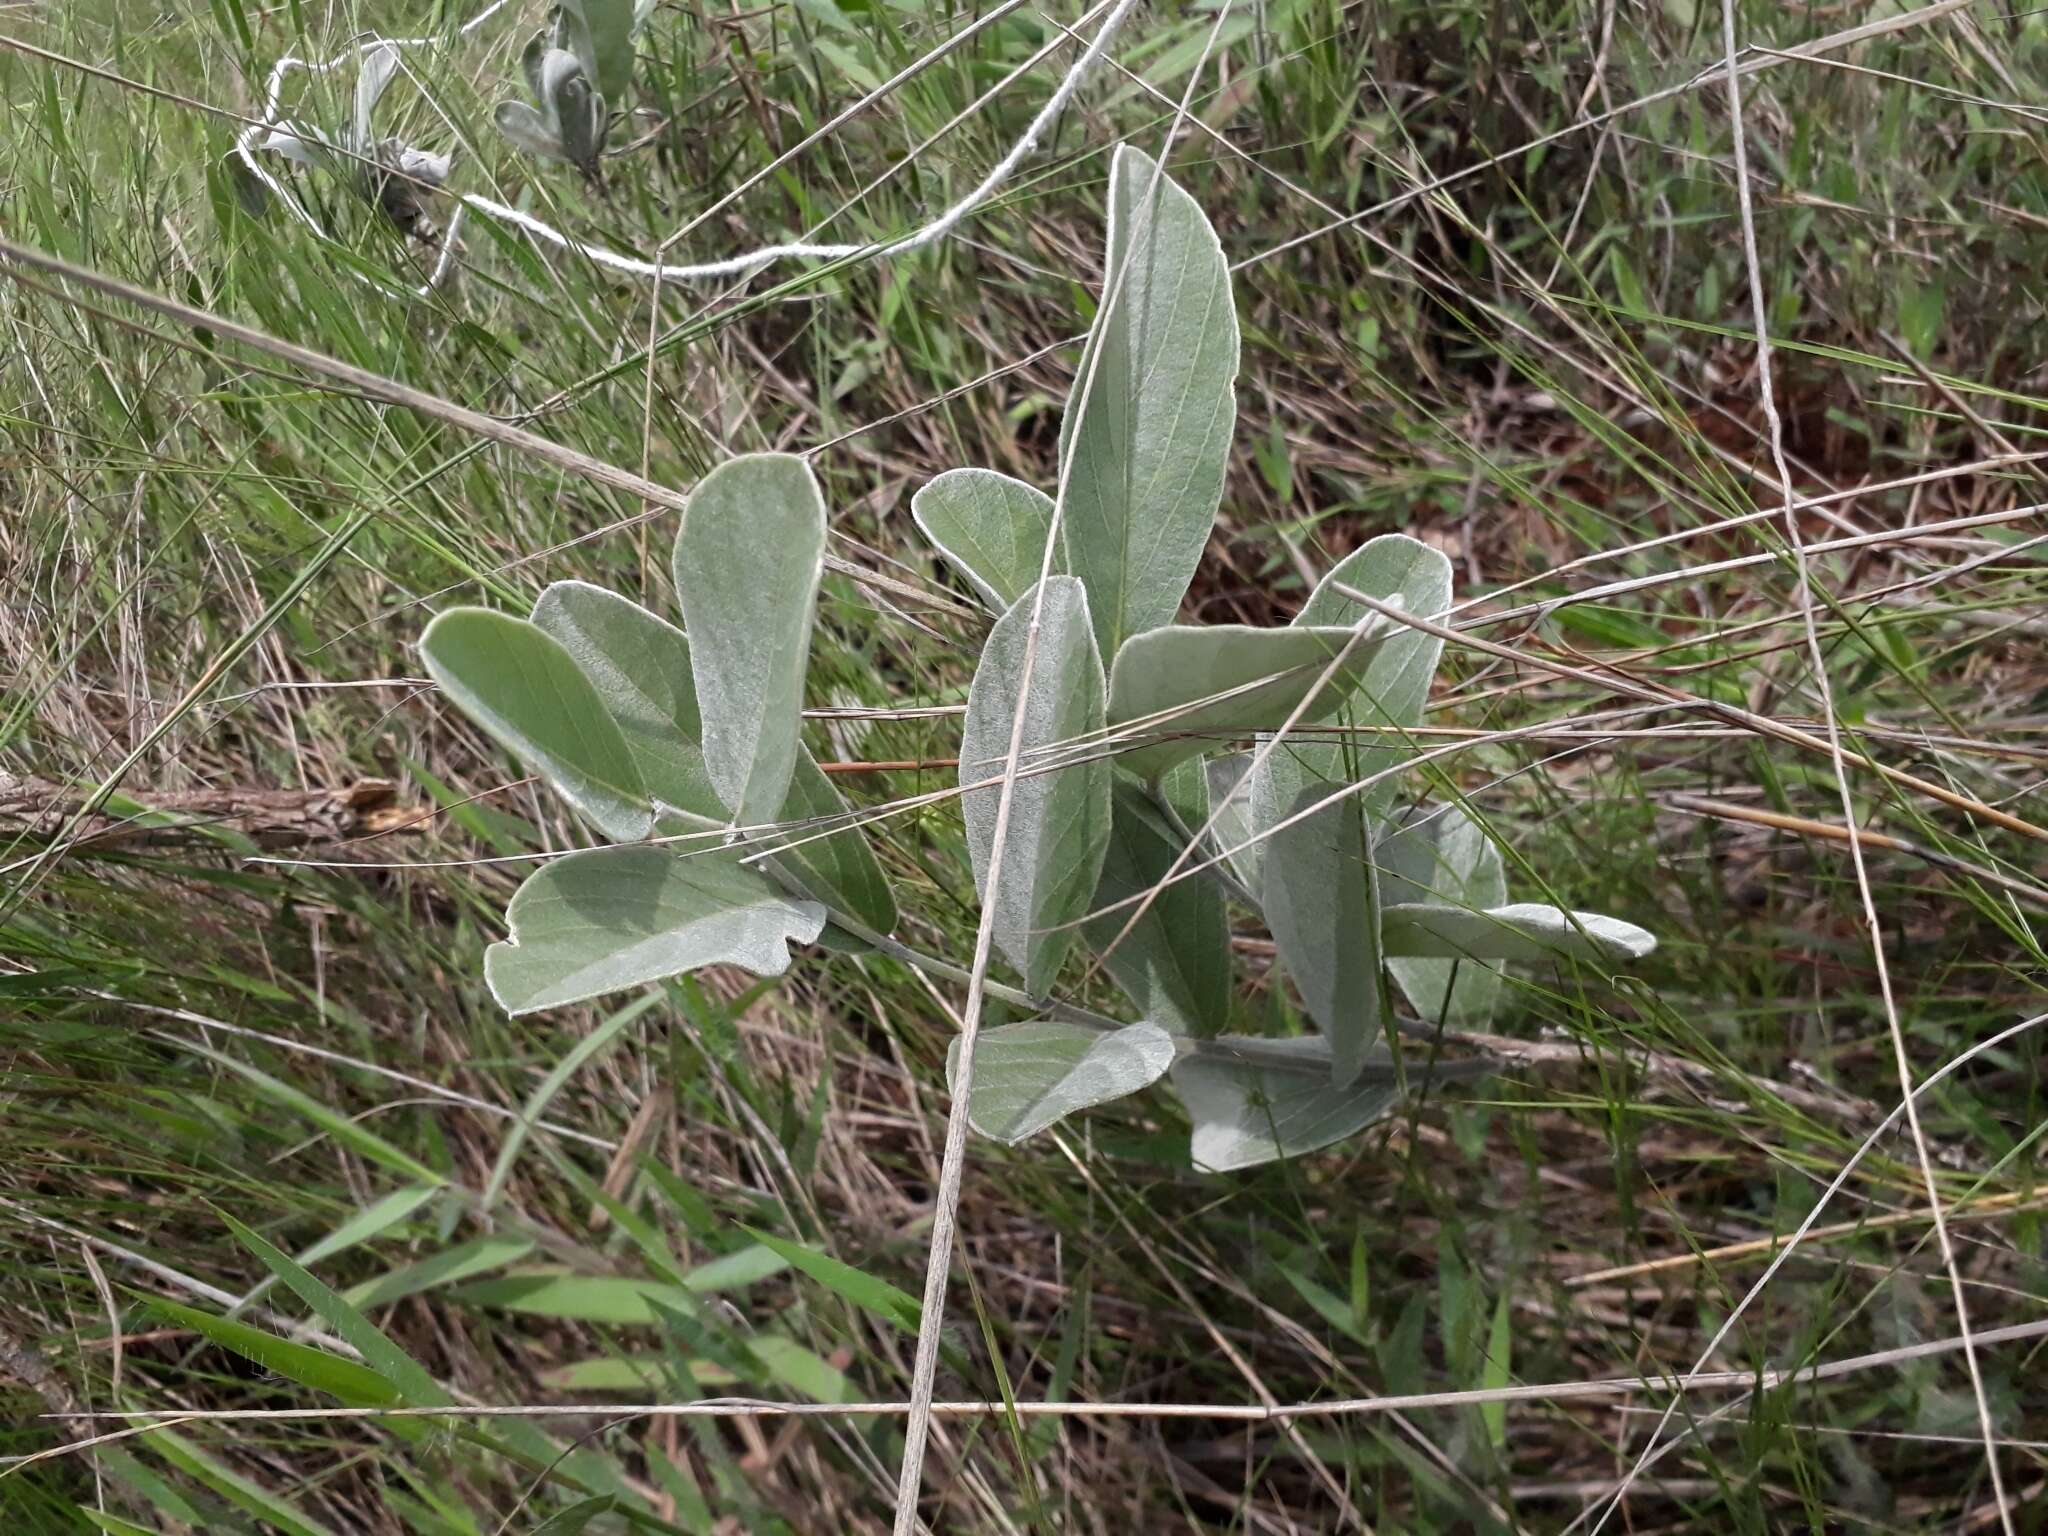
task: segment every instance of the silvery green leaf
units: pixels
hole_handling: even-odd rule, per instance
[[[510,940],[492,945],[486,953],[486,978],[498,1003],[515,1016],[649,984],[713,964],[733,964],[761,976],[779,975],[789,964],[789,942],[812,943],[825,923],[825,911],[815,903],[790,898],[740,862],[738,849],[680,855],[663,847],[596,849],[547,864],[522,885],[507,909]]]
[[[1334,712],[1365,672],[1382,635],[1374,631],[1355,639],[1350,629],[1226,626],[1168,626],[1132,636],[1117,654],[1111,676],[1107,723],[1121,730],[1158,738],[1123,753],[1119,763],[1142,778],[1154,778],[1179,762],[1213,749],[1223,739],[1281,726],[1306,697],[1310,701],[1298,724],[1307,725]],[[1326,682],[1319,683],[1334,661],[1338,664]]]
[[[1174,1044],[1170,1035],[1152,1022],[1139,1022],[1111,1032],[1053,1020],[1038,1020],[982,1030],[977,1038],[968,1112],[970,1124],[984,1136],[1012,1145],[1054,1124],[1063,1116],[1137,1093],[1161,1077],[1174,1062]],[[960,1044],[956,1036],[948,1051],[948,1085],[956,1083]]]
[[[633,0],[560,0],[559,19],[565,38],[582,61],[598,93],[610,99],[622,100],[631,83],[634,64],[632,36],[637,19]]]
[[[538,101],[545,100],[547,93],[544,83],[543,68],[545,58],[550,49],[549,34],[547,28],[536,31],[530,38],[522,51],[521,68],[527,82],[530,94]]]
[[[1304,1006],[1330,1044],[1334,1086],[1349,1087],[1384,1030],[1380,982],[1379,902],[1367,831],[1355,796],[1310,810],[1328,791],[1310,788],[1271,834],[1264,863],[1263,909],[1280,956],[1301,995]]]
[[[1387,775],[1363,791],[1362,809],[1369,823],[1383,818],[1399,786],[1390,770],[1414,754],[1399,733],[1420,725],[1441,649],[1440,640],[1390,620],[1391,630],[1373,647],[1361,678],[1327,724],[1347,728],[1391,728],[1391,734],[1361,734],[1334,741],[1282,740],[1264,758],[1251,785],[1251,821],[1255,829],[1270,828],[1309,785],[1357,782],[1380,772]],[[1302,628],[1352,624],[1371,612],[1336,589],[1348,586],[1414,616],[1438,621],[1450,607],[1451,569],[1442,553],[1404,535],[1390,534],[1372,540],[1341,562],[1317,587],[1293,623]]]
[[[452,167],[452,154],[435,154],[407,146],[401,146],[398,157],[398,169],[406,177],[436,186],[443,185]]]
[[[1207,779],[1212,822],[1207,856],[1223,855],[1226,866],[1245,891],[1256,894],[1262,889],[1264,842],[1256,841],[1251,812],[1251,753],[1234,753],[1206,760],[1203,765]]]
[[[683,812],[664,820],[685,827],[712,828],[730,820],[710,782],[700,747],[702,734],[689,641],[684,632],[632,601],[590,584],[565,580],[544,591],[534,610],[534,623],[559,641],[592,681],[633,752],[645,784],[660,809]],[[777,821],[795,825],[769,841],[792,844],[766,861],[780,880],[879,933],[895,927],[896,909],[888,884],[862,831],[851,825],[827,831],[849,811],[831,780],[801,746],[790,789]]]
[[[269,131],[258,145],[259,149],[280,154],[295,163],[320,171],[337,174],[345,170],[346,162],[329,139],[317,130],[290,123],[285,123]]]
[[[898,913],[890,886],[863,831],[848,821],[849,807],[830,778],[817,764],[807,749],[801,748],[779,821],[789,824],[785,831],[766,837],[767,846],[785,845],[766,862],[778,877],[878,934],[887,935],[895,929]]]
[[[1105,683],[1091,628],[1086,591],[1074,577],[1054,576],[1045,582],[1038,641],[1025,690],[1025,655],[1038,589],[1025,593],[993,627],[971,683],[961,742],[959,772],[964,817],[978,894],[994,908],[994,941],[1039,996],[1048,988],[1078,933],[1070,924],[1087,913],[1107,849],[1110,827],[1110,764],[1088,752],[1103,726]],[[1024,724],[999,886],[989,889],[1001,785],[1008,758],[1021,699]]]
[[[1039,579],[1052,520],[1053,500],[1035,488],[1012,477],[984,469],[956,469],[937,476],[913,495],[912,516],[925,536],[969,582],[989,608],[1000,614]],[[1061,571],[1056,559],[1053,572]]]
[[[1543,904],[1510,904],[1478,912],[1439,904],[1389,904],[1383,911],[1383,943],[1387,952],[1394,955],[1536,961],[1571,959],[1597,963],[1619,963],[1643,958],[1653,952],[1658,942],[1650,932],[1623,920],[1589,912],[1573,912]]]
[[[1225,1036],[1178,1056],[1170,1071],[1194,1125],[1190,1155],[1197,1170],[1224,1173],[1307,1153],[1349,1137],[1386,1113],[1401,1098],[1402,1088],[1386,1051],[1373,1052],[1349,1086],[1333,1086],[1331,1053],[1327,1041],[1309,1038],[1269,1039]]]
[[[375,108],[399,69],[400,61],[397,48],[387,43],[370,49],[362,55],[354,92],[353,143],[359,150],[372,142],[372,119]]]
[[[1203,877],[1179,878],[1164,888],[1125,934],[1135,908],[1115,905],[1150,891],[1166,874],[1184,845],[1139,788],[1127,782],[1114,786],[1112,835],[1091,907],[1102,913],[1083,924],[1083,933],[1110,973],[1143,1015],[1198,1037],[1219,1034],[1229,1023],[1232,978],[1228,928],[1222,891]]]
[[[1508,898],[1501,851],[1460,808],[1432,803],[1410,809],[1381,832],[1374,849],[1383,904],[1432,903],[1476,911],[1501,906]],[[1476,960],[1389,956],[1388,969],[1414,1009],[1425,1021],[1482,1026],[1493,1018],[1502,982],[1497,968]]]
[[[793,454],[744,455],[721,464],[700,482],[690,497],[674,554],[674,575],[695,660],[695,689],[702,719],[704,758],[713,788],[741,826],[773,822],[783,808],[799,753],[800,713],[826,535],[825,504],[809,465]]]
[[[568,151],[541,113],[524,103],[507,101],[499,103],[494,111],[494,122],[500,132],[522,151],[545,158],[565,162],[571,160]]]
[[[1137,149],[1123,144],[1112,162],[1106,280],[1122,286],[1098,312],[1062,426],[1064,567],[1086,583],[1101,655],[1114,658],[1129,636],[1170,623],[1177,612],[1214,523],[1235,415],[1233,384],[1238,365],[1238,331],[1228,271],[1218,239],[1199,206]]]
[[[622,596],[585,582],[563,581],[546,588],[533,608],[533,623],[563,646],[594,687],[630,748],[646,790],[661,807],[680,811],[709,825],[725,825],[730,816],[713,787],[704,763],[690,646],[684,632]]]
[[[419,645],[428,669],[453,702],[490,735],[538,773],[580,813],[615,840],[643,838],[651,828],[651,800],[624,737],[573,657],[556,640],[526,620],[480,608],[459,608],[442,613],[429,625]]]

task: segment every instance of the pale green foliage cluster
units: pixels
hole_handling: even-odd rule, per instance
[[[559,0],[548,26],[533,36],[523,53],[522,67],[533,102],[504,101],[495,109],[495,122],[501,132],[522,151],[574,165],[588,177],[597,175],[612,112],[622,104],[631,84],[634,63],[633,36],[653,8],[656,0]]]
[[[378,204],[401,227],[426,237],[432,230],[419,227],[423,219],[413,185],[442,186],[452,168],[452,157],[420,150],[397,139],[377,140],[373,125],[376,109],[400,69],[399,49],[388,44],[368,49],[363,55],[354,86],[351,118],[347,125],[331,132],[301,123],[283,123],[268,132],[258,146],[299,164],[335,177],[368,201]]]
[[[1385,1038],[1393,993],[1426,1021],[1489,1021],[1507,961],[1622,963],[1650,952],[1650,934],[1612,918],[1508,901],[1500,850],[1459,808],[1432,803],[1394,810],[1395,773],[1409,757],[1442,642],[1398,618],[1438,619],[1450,606],[1450,569],[1442,554],[1400,534],[1374,539],[1333,569],[1288,628],[1186,627],[1173,623],[1215,519],[1235,412],[1237,324],[1220,244],[1198,206],[1142,153],[1123,147],[1112,166],[1108,283],[1064,422],[1059,499],[989,470],[942,474],[913,499],[917,524],[995,616],[970,689],[958,758],[967,846],[995,946],[1045,1016],[981,1032],[968,1110],[976,1129],[1008,1142],[1169,1077],[1189,1112],[1196,1165],[1225,1171],[1307,1151],[1353,1134],[1396,1102],[1403,1079]],[[802,696],[827,525],[822,495],[801,458],[764,453],[727,462],[694,490],[673,560],[686,631],[624,599],[577,582],[549,587],[528,621],[474,608],[442,614],[421,645],[447,695],[617,844],[545,864],[517,893],[485,967],[495,997],[515,1015],[635,987],[715,963],[779,975],[794,941],[887,942],[897,910],[869,844],[800,739]],[[1282,1038],[1235,1033],[1230,903],[1260,914],[1315,1033]],[[1088,949],[1140,1015],[1128,1024],[1051,1001],[1052,988],[1078,945]]]

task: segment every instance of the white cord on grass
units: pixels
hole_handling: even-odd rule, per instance
[[[930,222],[897,239],[876,244],[792,242],[774,244],[710,263],[675,264],[646,260],[585,243],[533,215],[479,194],[455,194],[459,206],[432,278],[419,292],[423,297],[446,275],[456,222],[469,209],[509,223],[530,235],[622,275],[668,282],[743,275],[783,259],[831,260],[858,257],[880,258],[905,254],[940,242],[989,199],[1038,146],[1117,35],[1138,0],[1118,0],[1093,37],[1015,143],[975,187]],[[258,161],[256,150],[263,136],[283,125],[279,112],[284,81],[294,70],[322,76],[380,49],[402,49],[432,45],[437,39],[370,37],[323,61],[310,62],[290,56],[278,60],[267,80],[263,117],[237,138],[236,153],[247,169],[315,233],[326,236],[319,224]],[[502,9],[508,0],[496,0],[460,27],[457,36],[467,36]]]

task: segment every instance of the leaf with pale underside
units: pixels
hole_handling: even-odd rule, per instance
[[[1207,542],[1219,500],[1235,415],[1234,388],[1240,344],[1228,270],[1218,239],[1199,205],[1140,151],[1123,144],[1112,161],[1106,280],[1113,288],[1096,316],[1062,425],[1064,566],[1086,583],[1101,655],[1114,658],[1127,637],[1172,621]]]
[[[1025,593],[992,628],[970,688],[960,747],[959,779],[970,855],[980,898],[994,907],[994,941],[1036,995],[1043,995],[1078,934],[1071,924],[1087,913],[1106,852],[1110,829],[1110,764],[1089,754],[1104,724],[1105,682],[1091,627],[1086,594],[1078,579],[1048,577],[1041,606],[1037,589]],[[999,878],[993,891],[990,880],[1002,779],[1022,699],[1023,732]],[[1041,623],[1025,689],[1027,647],[1035,606]]]
[[[1508,899],[1502,853],[1477,823],[1455,806],[1428,804],[1410,809],[1380,831],[1374,849],[1383,905],[1423,903],[1478,910],[1501,906]],[[1498,968],[1478,960],[1389,955],[1387,967],[1416,1013],[1429,1022],[1484,1026],[1494,1015],[1502,983]]]
[[[627,743],[590,682],[565,647],[530,622],[490,610],[469,608],[445,611],[430,624],[419,645],[427,667],[449,698],[482,729],[550,783],[572,806],[611,838],[630,841],[646,836],[652,821],[649,795]]]
[[[1440,905],[1391,903],[1383,910],[1383,946],[1392,955],[1534,961],[1569,959],[1598,964],[1621,963],[1646,957],[1656,949],[1656,937],[1637,925],[1602,914],[1570,911],[1547,905],[1522,903],[1475,911]]]
[[[728,460],[703,479],[689,498],[674,554],[674,574],[695,662],[695,690],[702,720],[704,760],[713,788],[741,826],[773,822],[785,801],[799,753],[800,710],[827,532],[823,498],[808,464],[793,454],[755,454]]]
[[[1284,739],[1267,754],[1252,784],[1251,815],[1254,828],[1270,828],[1308,785],[1357,782],[1385,773],[1362,792],[1362,809],[1369,823],[1382,820],[1400,787],[1392,770],[1414,755],[1414,744],[1402,734],[1420,725],[1442,646],[1441,640],[1388,619],[1389,632],[1375,644],[1358,679],[1324,725],[1356,733],[1328,740]],[[1410,615],[1439,622],[1451,604],[1451,568],[1443,553],[1404,535],[1390,534],[1373,539],[1342,561],[1317,587],[1293,623],[1300,628],[1353,624],[1373,612],[1338,589],[1348,587]]]
[[[1141,1022],[1110,1031],[1054,1020],[1038,1020],[982,1030],[977,1037],[968,1110],[970,1124],[982,1135],[1012,1145],[1051,1126],[1066,1115],[1134,1094],[1160,1078],[1175,1060],[1173,1038],[1155,1023]],[[956,1083],[960,1044],[956,1036],[948,1052],[948,1082]]]
[[[920,489],[912,499],[912,516],[925,536],[967,580],[987,606],[999,614],[1040,579],[1055,504],[1049,496],[1022,481],[991,470],[967,468],[943,472]]]
[[[648,984],[715,964],[732,964],[760,976],[780,975],[789,964],[788,944],[814,942],[826,920],[818,904],[792,898],[740,862],[740,849],[680,854],[661,847],[595,849],[547,864],[522,885],[507,909],[510,940],[491,945],[486,954],[486,978],[496,999],[511,1015],[526,1014]]]
[[[1333,1058],[1327,1041],[1317,1038],[1269,1039],[1225,1036],[1178,1057],[1171,1075],[1193,1122],[1191,1157],[1197,1169],[1208,1172],[1229,1172],[1307,1153],[1349,1137],[1386,1113],[1403,1093],[1389,1054],[1375,1051],[1347,1087],[1332,1082]]]
[[[1206,760],[1202,765],[1207,779],[1211,820],[1206,852],[1211,857],[1219,856],[1240,886],[1256,900],[1262,888],[1264,843],[1255,839],[1256,831],[1252,818],[1251,777],[1252,753],[1233,753]]]
[[[1271,835],[1264,864],[1263,909],[1279,953],[1308,1011],[1331,1046],[1334,1086],[1349,1087],[1384,1030],[1380,978],[1379,906],[1367,832],[1355,796],[1317,807],[1327,792],[1310,788]]]
[[[1112,833],[1092,907],[1103,914],[1085,922],[1082,932],[1141,1015],[1197,1036],[1215,1035],[1227,1027],[1230,1012],[1231,960],[1224,897],[1214,882],[1200,876],[1178,878],[1162,888],[1133,924],[1134,906],[1118,905],[1151,891],[1172,867],[1184,844],[1138,786],[1125,782],[1114,787]]]
[[[570,580],[549,586],[534,607],[534,623],[562,643],[592,682],[620,728],[657,806],[683,813],[663,820],[683,830],[709,830],[729,820],[705,770],[690,644],[684,632],[639,605],[599,587]],[[777,819],[785,828],[766,837],[770,845],[786,844],[767,861],[777,876],[804,893],[879,933],[892,931],[898,916],[888,883],[862,831],[843,824],[849,807],[806,749],[800,748],[788,795]]]
[[[1306,726],[1333,713],[1365,672],[1381,636],[1377,626],[1355,638],[1349,629],[1224,626],[1168,626],[1133,636],[1116,656],[1111,675],[1108,721],[1114,729],[1154,738],[1120,756],[1121,765],[1142,778],[1155,778],[1180,762],[1214,749],[1221,741],[1279,727],[1305,699],[1309,701],[1297,724]]]

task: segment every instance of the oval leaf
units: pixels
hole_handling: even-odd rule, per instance
[[[993,627],[970,688],[960,750],[963,813],[978,893],[994,910],[994,940],[1036,995],[1048,987],[1078,933],[1068,925],[1086,914],[1105,858],[1110,828],[1110,764],[1101,758],[1057,766],[1059,750],[1103,728],[1105,684],[1082,584],[1072,577],[1051,577],[1046,584],[1028,690],[1024,690],[1026,648],[1038,591],[1027,592]],[[1020,700],[1024,719],[1020,770],[1015,781],[999,890],[988,889],[1001,786],[1009,750]]]
[[[1510,904],[1479,912],[1442,905],[1402,904],[1386,906],[1383,916],[1383,943],[1388,953],[1410,956],[1540,961],[1564,958],[1592,962],[1621,962],[1645,958],[1658,946],[1654,935],[1632,923],[1600,914],[1570,911],[1543,904]]]
[[[523,102],[505,101],[496,106],[493,116],[496,127],[517,149],[544,158],[566,162],[570,160],[569,152],[542,113]]]
[[[590,584],[571,581],[552,584],[535,604],[534,623],[562,643],[589,677],[627,740],[651,795],[661,805],[685,813],[679,824],[701,828],[721,824],[726,815],[705,769],[690,647],[684,632],[632,601]],[[891,932],[898,916],[889,885],[863,833],[851,825],[825,831],[848,815],[848,806],[831,781],[801,745],[789,793],[777,819],[790,845],[765,862],[780,880],[879,933]]]
[[[1430,803],[1410,810],[1379,835],[1374,848],[1383,904],[1433,904],[1483,911],[1506,903],[1506,880],[1501,852],[1479,825],[1457,807]],[[1497,968],[1478,961],[1389,955],[1387,967],[1416,1013],[1427,1021],[1469,1025],[1490,1023],[1498,1002],[1502,979]]]
[[[1193,1126],[1191,1157],[1199,1171],[1228,1172],[1310,1152],[1350,1136],[1387,1112],[1400,1099],[1402,1090],[1388,1055],[1376,1051],[1350,1086],[1333,1086],[1329,1043],[1316,1038],[1247,1039],[1229,1037],[1209,1042],[1175,1060],[1171,1077],[1188,1110]]]
[[[674,574],[695,658],[695,689],[702,718],[704,757],[713,788],[741,826],[774,821],[787,795],[798,755],[800,710],[826,535],[826,513],[816,481],[804,460],[788,454],[758,454],[732,459],[704,478],[690,497],[674,554]]]
[[[1231,626],[1168,626],[1133,636],[1116,656],[1111,675],[1108,722],[1114,728],[1162,735],[1120,756],[1121,764],[1144,779],[1156,778],[1179,762],[1213,749],[1221,738],[1240,737],[1282,725],[1304,698],[1311,699],[1299,725],[1319,720],[1336,711],[1364,676],[1382,635],[1337,628],[1260,628]],[[1317,685],[1333,662],[1339,663],[1326,682]]]
[[[981,1135],[1012,1145],[1051,1126],[1066,1115],[1134,1094],[1160,1078],[1173,1063],[1175,1046],[1169,1033],[1154,1024],[1142,1021],[1111,1032],[1055,1020],[1038,1020],[983,1030],[978,1036],[968,1110],[970,1123]],[[956,1036],[949,1049],[948,1082],[956,1080],[960,1042]]]
[[[1255,839],[1256,829],[1252,818],[1251,777],[1252,753],[1233,753],[1203,762],[1211,809],[1208,856],[1223,856],[1225,865],[1243,888],[1256,899],[1262,888],[1264,843]]]
[[[1064,567],[1086,583],[1101,655],[1114,658],[1129,636],[1170,623],[1178,609],[1207,541],[1219,501],[1235,414],[1233,387],[1240,344],[1228,270],[1219,241],[1200,207],[1142,152],[1123,144],[1117,149],[1111,172],[1106,282],[1122,284],[1097,315],[1062,425]]]
[[[556,640],[526,620],[488,610],[465,607],[441,614],[427,629],[419,645],[430,673],[465,714],[551,784],[576,810],[615,840],[644,838],[652,823],[649,797],[627,742],[573,657]]]
[[[1085,922],[1083,935],[1102,957],[1104,965],[1143,1015],[1199,1037],[1219,1034],[1229,1023],[1232,976],[1224,895],[1213,881],[1200,877],[1176,880],[1158,894],[1128,933],[1123,932],[1135,907],[1116,908],[1115,904],[1148,892],[1166,875],[1184,844],[1138,787],[1125,783],[1115,786],[1112,834],[1092,905],[1096,909],[1115,908]]]
[[[1380,986],[1379,908],[1369,846],[1356,797],[1348,797],[1297,818],[1291,814],[1271,835],[1264,864],[1263,908],[1281,959],[1293,977],[1304,1004],[1330,1045],[1334,1086],[1347,1088],[1356,1078],[1383,1028]],[[1292,811],[1299,814],[1323,796],[1325,791],[1309,789]]]
[[[681,856],[656,846],[594,850],[548,864],[524,882],[507,909],[510,939],[488,948],[485,974],[496,1000],[512,1015],[524,1014],[647,984],[713,964],[733,964],[763,977],[780,974],[789,962],[788,942],[814,942],[826,919],[821,906],[787,897],[759,874],[739,863],[739,849]]]
[[[621,100],[631,83],[634,64],[632,37],[637,21],[634,0],[561,0],[558,15],[561,34],[586,65],[600,93],[613,100]]]
[[[912,516],[925,537],[960,571],[988,607],[999,614],[1039,580],[1054,507],[1053,499],[1018,479],[985,469],[959,469],[942,473],[920,489],[912,499]]]

